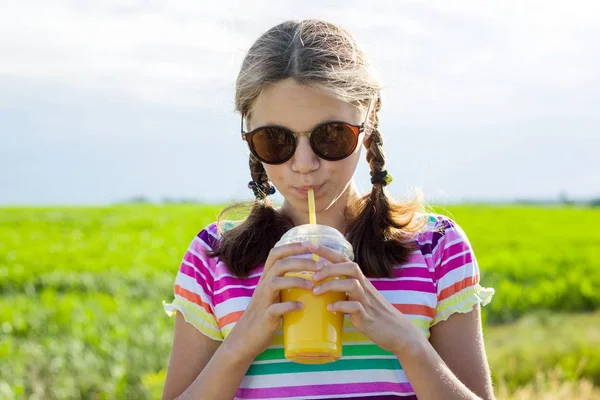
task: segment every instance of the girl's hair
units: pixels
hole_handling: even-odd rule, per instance
[[[243,62],[236,84],[236,110],[246,117],[250,114],[252,104],[265,88],[284,79],[292,78],[298,83],[320,89],[333,96],[358,107],[366,112],[371,99],[375,99],[375,115],[370,134],[365,143],[368,149],[366,157],[373,175],[385,170],[385,159],[378,115],[381,105],[380,92],[382,88],[365,56],[351,35],[341,27],[321,20],[285,21],[264,33],[250,48]],[[348,224],[346,235],[354,250],[355,260],[367,276],[378,277],[391,277],[395,266],[407,262],[410,253],[416,249],[415,235],[426,224],[426,219],[415,219],[415,213],[423,210],[422,198],[419,192],[414,200],[401,203],[392,201],[386,193],[382,184],[374,184],[370,194],[354,198],[347,205],[345,214]],[[239,225],[225,232],[211,255],[219,257],[237,277],[246,277],[252,269],[265,262],[270,251],[285,232],[293,227],[293,221],[276,210],[267,198],[267,193],[262,192],[253,204],[249,216]],[[269,182],[262,163],[250,155],[249,163],[252,180],[256,182]],[[219,216],[219,226],[233,211],[248,207],[247,202],[226,207]]]

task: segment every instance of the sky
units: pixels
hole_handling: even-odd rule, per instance
[[[249,189],[248,151],[239,134],[239,115],[234,110],[235,80],[247,49],[264,31],[288,19],[318,18],[339,24],[351,32],[375,66],[384,85],[380,122],[389,169],[395,179],[388,192],[396,198],[412,197],[418,187],[429,201],[440,203],[478,200],[501,201],[519,198],[554,199],[563,191],[571,198],[600,198],[600,3],[590,0],[405,1],[305,0],[301,2],[223,0],[215,2],[185,0],[169,2],[150,0],[61,1],[0,0],[0,205],[82,205],[109,204],[140,196],[156,201],[166,198],[186,198],[214,202],[252,199]],[[355,175],[359,190],[369,191],[369,176],[364,154]]]

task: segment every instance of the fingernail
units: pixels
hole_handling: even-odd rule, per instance
[[[314,251],[318,250],[319,249],[319,245],[314,243],[309,243],[308,246],[309,250]]]
[[[306,280],[305,281],[305,286],[308,288],[312,288],[313,286],[313,282]]]
[[[315,294],[320,292],[321,289],[320,286],[315,286],[313,290],[313,294],[314,292]]]
[[[319,273],[315,273],[313,276],[313,280],[315,281],[319,281],[320,280],[320,276]]]
[[[327,310],[330,311],[332,311],[333,307],[333,306],[332,304],[328,304],[327,306]]]

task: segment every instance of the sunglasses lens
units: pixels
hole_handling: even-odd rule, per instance
[[[321,157],[325,159],[334,160],[342,159],[350,155],[355,149],[357,144],[358,136],[350,126],[342,123],[330,123],[319,126],[313,133],[311,139],[315,152]]]
[[[256,132],[252,137],[252,141],[251,146],[260,160],[269,163],[279,163],[287,159],[293,154],[295,146],[294,137],[292,133],[284,129],[276,127],[266,127]]]

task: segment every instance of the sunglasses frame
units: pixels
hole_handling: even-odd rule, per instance
[[[321,123],[308,132],[295,132],[286,127],[278,125],[267,125],[258,127],[250,132],[244,132],[244,116],[242,113],[241,122],[241,132],[242,140],[246,141],[248,144],[250,152],[260,161],[266,164],[273,165],[283,164],[293,157],[297,148],[297,136],[307,134],[310,141],[311,148],[317,156],[327,161],[338,161],[349,157],[355,150],[358,145],[360,134],[365,131],[365,124],[369,117],[371,104],[370,102],[365,121],[360,125],[355,125],[342,121],[328,121]],[[333,123],[338,124],[342,124],[350,128],[354,135],[355,142],[348,154],[341,157],[337,157],[333,158],[324,156],[315,148],[315,144],[313,140],[313,133],[321,127]],[[293,142],[293,150],[290,155],[281,161],[275,162],[268,161],[259,156],[252,143],[252,136],[263,128],[277,128],[282,129],[292,134]]]

